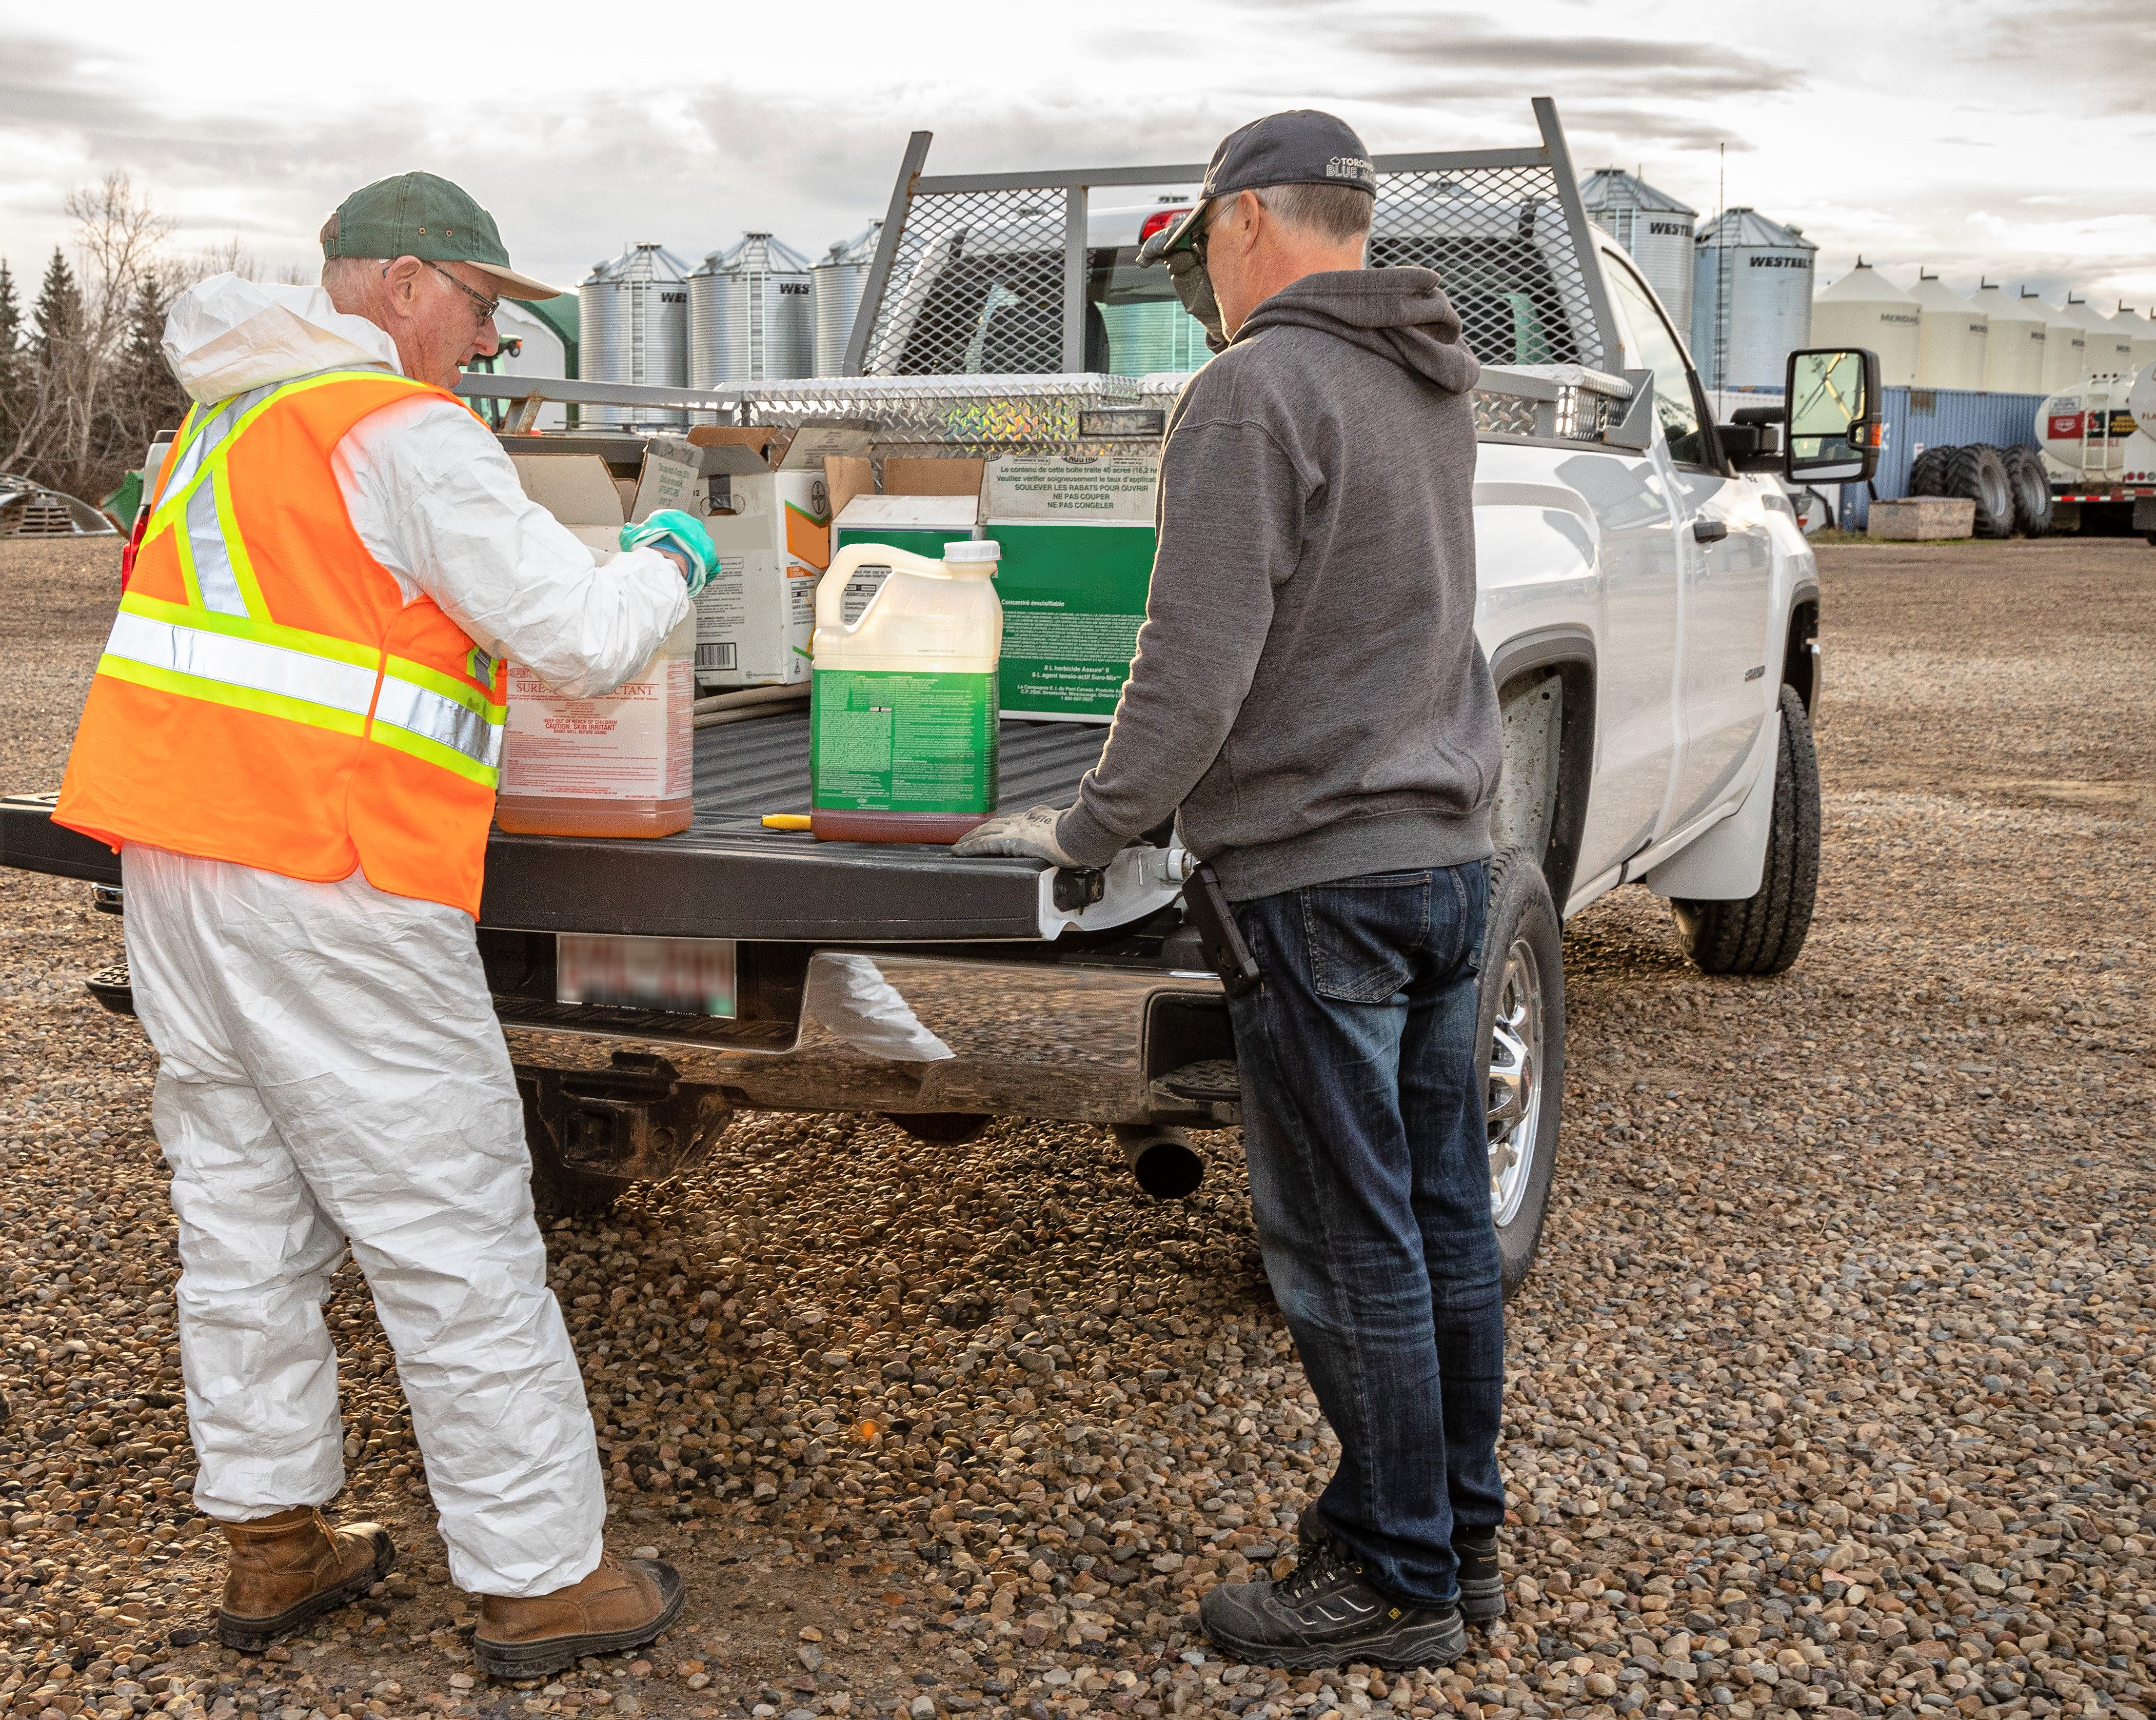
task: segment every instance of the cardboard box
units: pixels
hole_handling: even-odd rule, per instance
[[[1149,455],[1105,457],[1009,454],[989,462],[984,476],[985,536],[1002,546],[997,582],[1005,619],[998,696],[1004,716],[1105,724],[1112,718],[1144,618],[1157,542],[1153,522],[1158,459]]]
[[[719,552],[719,572],[698,599],[697,678],[701,686],[726,688],[803,683],[808,680],[816,586],[831,557],[831,510],[826,460],[866,461],[866,430],[815,428],[797,432],[762,427],[704,426],[691,429],[684,439],[654,439],[647,451],[633,517],[640,521],[662,507],[680,508],[701,520]]]
[[[619,531],[624,521],[623,499],[603,459],[593,454],[519,454],[511,456],[526,495],[547,510],[588,547],[608,556],[619,551]]]

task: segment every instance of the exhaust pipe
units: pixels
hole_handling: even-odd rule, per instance
[[[1147,1194],[1159,1199],[1183,1199],[1197,1191],[1205,1173],[1203,1158],[1192,1148],[1183,1129],[1149,1123],[1112,1126],[1113,1133],[1137,1181]]]

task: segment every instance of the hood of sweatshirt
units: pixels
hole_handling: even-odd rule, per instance
[[[208,406],[248,390],[336,368],[400,368],[393,341],[387,332],[362,317],[338,311],[321,287],[254,282],[229,273],[208,277],[179,296],[169,311],[161,350],[189,397]]]
[[[1414,267],[1320,272],[1296,280],[1260,304],[1237,335],[1236,345],[1267,328],[1293,326],[1320,330],[1379,355],[1453,393],[1471,390],[1480,374],[1479,362],[1460,340],[1461,323],[1433,270]]]

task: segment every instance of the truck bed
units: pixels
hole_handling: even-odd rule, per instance
[[[807,834],[765,830],[759,821],[767,813],[806,813],[809,805],[809,727],[806,711],[699,731],[695,742],[695,822],[681,834],[647,841],[490,834],[480,922],[488,927],[822,942],[937,942],[1040,937],[1040,862],[1021,860],[954,860],[947,847],[818,842]],[[1000,795],[1005,808],[1068,804],[1104,747],[1106,729],[1087,725],[1006,721],[1000,727]],[[51,823],[52,794],[0,799],[0,865],[116,886],[119,859],[101,844]]]

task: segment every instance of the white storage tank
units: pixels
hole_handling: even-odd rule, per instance
[[[1635,261],[1680,331],[1689,331],[1693,285],[1693,247],[1697,213],[1674,197],[1616,167],[1594,171],[1579,187],[1586,215],[1614,237]]]
[[[813,285],[808,260],[767,233],[750,231],[730,249],[711,254],[690,279],[690,379],[694,386],[713,388],[805,377],[814,373]]]
[[[1695,363],[1709,389],[1780,389],[1785,385],[1787,353],[1810,345],[1815,245],[1797,228],[1774,222],[1748,207],[1729,209],[1700,231],[1695,239],[1691,347]]]
[[[2066,310],[2067,316],[2079,323],[2086,331],[2085,362],[2089,374],[2123,374],[2132,369],[2132,336],[2118,327],[2086,300],[2076,298],[2069,292]]]
[[[2046,349],[2045,384],[2047,390],[2073,389],[2089,372],[2087,348],[2088,331],[2080,320],[2067,311],[2049,305],[2040,299],[2034,308],[2041,309],[2046,318]]]
[[[1860,257],[1854,267],[1814,297],[1809,346],[1817,347],[1866,347],[1878,352],[1883,387],[1910,386],[1916,381],[1920,334],[1920,309],[1907,292],[1892,284]]]
[[[2131,366],[2138,372],[2144,372],[2156,358],[2156,321],[2121,302],[2118,312],[2111,320],[2114,327],[2123,331],[2129,345]]]
[[[1989,318],[1964,296],[1947,286],[1938,277],[1920,270],[1918,280],[1910,290],[1922,317],[1917,383],[1922,388],[1974,390],[1984,389],[1989,331]]]
[[[834,377],[843,372],[846,348],[884,222],[879,218],[850,239],[834,242],[813,270],[814,321],[814,376]]]
[[[2044,393],[2046,323],[2041,303],[2011,295],[1998,285],[1982,280],[1970,303],[1987,317],[1983,388],[1992,392]]]
[[[579,289],[579,368],[583,379],[679,388],[687,383],[688,285],[684,262],[654,241],[633,244],[618,258],[598,264]],[[604,406],[583,408],[583,422],[613,424],[676,424],[688,421],[683,412]]]

